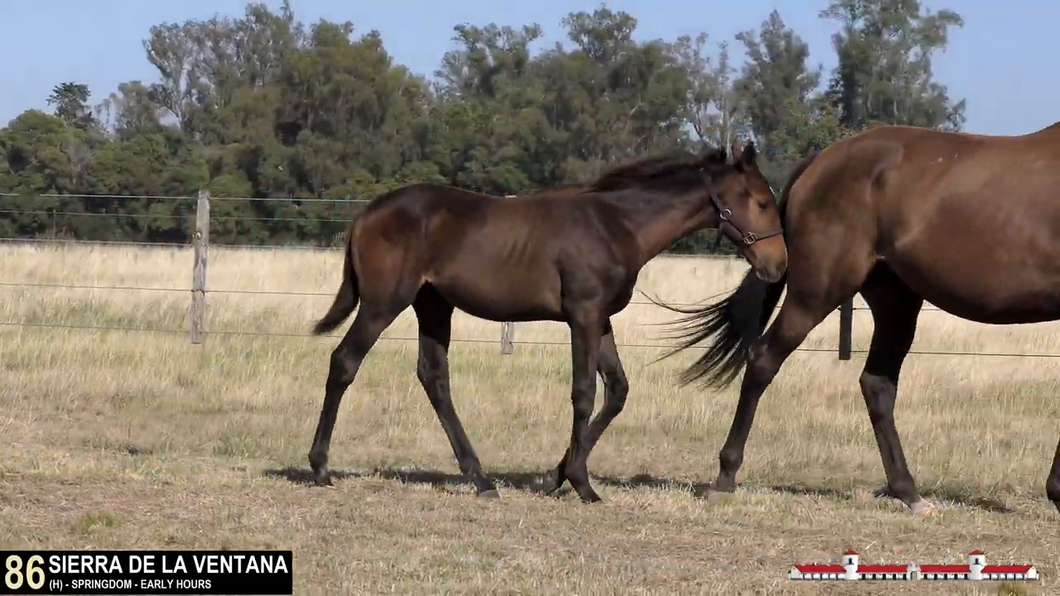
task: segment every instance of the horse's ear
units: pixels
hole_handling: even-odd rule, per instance
[[[755,165],[757,153],[754,143],[749,141],[743,149],[742,151],[740,160],[746,165],[751,166]]]
[[[726,163],[728,157],[725,148],[708,148],[704,154],[702,161],[705,166],[722,165]]]
[[[746,145],[741,148],[734,141],[733,145],[734,165],[738,172],[743,173],[749,169],[755,167],[756,155],[757,152],[753,143],[749,141]]]

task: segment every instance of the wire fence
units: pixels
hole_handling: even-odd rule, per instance
[[[215,216],[209,214],[209,202],[230,201],[352,203],[369,203],[365,199],[212,197],[201,192],[198,197],[174,196],[43,194],[34,197],[50,199],[83,199],[195,201],[196,211],[185,215],[60,211],[41,209],[0,209],[0,220],[6,215],[18,216],[113,217],[195,219],[197,226],[195,242],[187,243],[0,237],[0,243],[8,244],[87,245],[196,250],[196,266],[205,271],[205,258],[209,223],[216,221],[322,221],[348,223],[348,219],[318,219],[270,217],[254,218]],[[190,287],[149,287],[125,285],[101,285],[35,282],[19,280],[0,280],[0,288],[23,288],[58,291],[65,290],[192,294],[192,311],[197,303],[204,304],[206,294],[306,297],[334,297],[334,292],[310,292],[242,289],[206,289],[204,277]],[[307,333],[258,332],[243,330],[207,330],[200,319],[199,328],[183,329],[105,325],[87,325],[25,321],[0,320],[0,327],[155,333],[164,334],[190,334],[197,345],[207,335],[223,337],[228,336],[329,339]],[[854,311],[869,311],[867,306],[856,306],[851,301],[840,307],[840,330],[837,349],[801,347],[796,351],[818,353],[837,353],[840,360],[849,360],[851,354],[866,354],[868,350],[852,348],[851,316]],[[911,350],[909,354],[966,357],[971,356],[1013,358],[1060,358],[1060,354],[1045,353],[988,352],[937,350]],[[212,249],[273,251],[284,250],[339,251],[343,248],[299,245],[270,245],[225,244],[208,246]],[[501,323],[501,353],[511,354],[515,344],[513,323]],[[570,347],[569,341],[519,340],[517,345]],[[625,343],[618,347],[663,350],[673,349],[674,345],[643,343]],[[706,298],[698,304],[665,302],[670,306],[692,309],[729,293],[725,292]],[[416,342],[418,337],[383,334],[379,341]],[[666,258],[719,259],[733,260],[726,256],[672,254]],[[452,343],[497,344],[496,340],[473,338],[453,338]],[[634,299],[629,304],[658,307],[656,302]],[[935,306],[925,305],[924,312],[945,312]],[[16,194],[0,193],[0,197],[20,197]]]
[[[15,193],[0,192],[0,197],[17,198],[29,196],[41,199],[72,199],[93,200],[97,199],[116,200],[146,200],[179,202],[183,201],[194,202],[198,200],[198,195],[139,195],[105,194],[45,193],[26,195]],[[294,204],[306,203],[363,204],[371,203],[371,199],[348,198],[290,197],[264,197],[260,198],[211,196],[210,201],[217,202],[238,201],[267,203],[272,202],[284,202]]]

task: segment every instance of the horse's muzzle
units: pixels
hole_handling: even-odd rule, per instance
[[[764,265],[754,267],[754,273],[759,279],[768,283],[774,283],[780,280],[786,271],[786,266],[780,266],[772,264],[762,264]]]

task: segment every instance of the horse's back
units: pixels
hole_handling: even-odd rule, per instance
[[[842,140],[823,150],[792,188],[789,207],[790,234],[803,230],[844,246],[845,253],[871,255],[868,261],[854,259],[860,270],[882,261],[926,300],[961,317],[988,322],[1028,322],[1060,315],[1060,128],[1019,136],[994,136],[951,133],[908,127],[881,127]],[[824,256],[796,255],[791,267],[797,269]],[[811,252],[828,251],[823,245],[810,241]]]
[[[510,313],[524,311],[523,316],[553,318],[560,316],[560,305],[555,301],[560,283],[556,263],[563,239],[567,237],[557,204],[543,194],[535,198],[511,199],[434,184],[416,184],[400,188],[378,198],[362,214],[357,237],[359,251],[374,253],[374,257],[393,261],[395,266],[410,267],[424,283],[429,283],[456,307],[480,318],[506,320]]]
[[[801,209],[839,213],[852,207],[870,213],[878,219],[914,217],[920,219],[941,208],[971,209],[994,207],[1004,200],[1010,207],[1051,210],[1060,203],[1060,128],[1048,128],[1028,135],[1014,136],[979,135],[897,125],[874,128],[840,140],[820,151],[792,187],[792,208],[796,213]]]

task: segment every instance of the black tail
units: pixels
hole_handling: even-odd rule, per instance
[[[354,264],[354,248],[356,229],[356,219],[351,225],[346,240],[343,275],[343,279],[333,303],[325,315],[313,326],[312,335],[319,335],[330,332],[340,325],[353,313],[359,302],[359,292],[357,275]]]
[[[716,388],[726,387],[736,378],[747,363],[751,346],[762,334],[780,299],[787,281],[787,272],[776,282],[770,283],[760,280],[752,271],[748,271],[738,288],[726,298],[702,307],[686,309],[653,302],[685,316],[672,323],[679,331],[670,338],[681,341],[678,347],[663,356],[668,357],[713,337],[713,341],[702,355],[683,372],[680,379],[683,386],[706,377],[705,386]],[[787,202],[793,185],[818,154],[812,153],[797,164],[782,192],[778,206],[782,227],[785,221]]]

